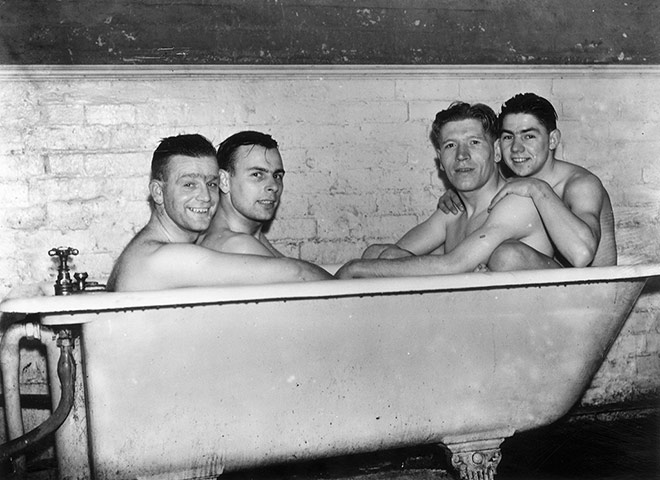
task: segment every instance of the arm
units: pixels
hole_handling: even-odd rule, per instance
[[[310,263],[294,259],[223,253],[193,244],[176,243],[163,245],[152,253],[124,267],[122,273],[115,283],[115,291],[153,290],[183,287],[262,284],[321,280],[332,279],[331,275],[322,268]]]
[[[364,259],[391,258],[396,258],[414,255],[409,251],[401,248],[394,244],[372,244],[363,253],[361,258]]]
[[[409,230],[396,244],[374,244],[369,246],[362,254],[362,259],[378,259],[376,258],[388,259],[399,258],[408,256],[429,254],[439,248],[443,246],[446,238],[446,231],[447,215],[441,211],[436,211],[428,219]]]
[[[428,255],[389,260],[354,260],[341,267],[335,275],[340,278],[433,275],[472,272],[479,264],[486,263],[496,247],[506,240],[510,239],[523,240],[542,228],[541,224],[531,202],[507,199],[494,208],[484,224],[465,238],[455,249],[443,255]]]
[[[592,175],[578,175],[567,183],[564,190],[564,201],[557,195],[549,184],[541,180],[532,178],[513,178],[496,194],[491,203],[491,207],[508,195],[526,196],[532,199],[544,224],[549,236],[559,253],[574,267],[588,266],[593,261],[600,239],[600,213],[604,199],[604,190],[598,179]]]
[[[430,217],[407,232],[401,239],[396,242],[395,247],[408,253],[414,255],[424,255],[429,254],[444,245],[446,238],[447,225],[450,215],[446,214],[440,210],[436,210]],[[379,258],[383,258],[383,252]]]

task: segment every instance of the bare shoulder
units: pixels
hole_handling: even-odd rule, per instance
[[[426,223],[430,226],[436,228],[440,228],[444,229],[448,226],[459,222],[466,217],[466,212],[460,212],[456,214],[450,212],[446,213],[439,209],[436,209],[432,214],[424,223]]]
[[[200,245],[222,253],[247,254],[272,256],[273,254],[261,241],[253,236],[245,233],[235,232],[228,229],[224,229],[211,235],[206,236]]]
[[[540,218],[534,202],[531,198],[517,195],[507,195],[494,205],[486,221],[489,222],[505,223],[514,226],[518,224],[527,226],[531,223],[540,223]]]
[[[142,229],[129,243],[116,261],[108,281],[108,290],[115,291],[125,290],[136,281],[140,281],[145,274],[148,274],[150,258],[165,244],[157,241],[151,237],[146,229]]]
[[[560,172],[561,182],[564,186],[564,189],[579,188],[588,188],[605,191],[603,185],[600,179],[593,173],[587,169],[578,165],[564,161],[557,161],[558,171]]]

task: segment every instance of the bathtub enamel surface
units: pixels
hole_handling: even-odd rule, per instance
[[[89,449],[94,478],[115,479],[164,475],[168,478],[203,477],[254,466],[428,443],[456,444],[465,441],[503,438],[557,420],[579,399],[618,333],[643,286],[645,277],[660,275],[660,265],[365,280],[152,292],[98,293],[65,297],[41,297],[7,300],[1,311],[42,314],[42,323],[52,325],[80,324],[88,438],[58,440],[58,449]]]

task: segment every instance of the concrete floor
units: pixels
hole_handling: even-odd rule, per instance
[[[608,414],[573,415],[544,428],[517,434],[502,444],[502,458],[495,480],[660,480],[660,405],[656,408],[616,415]],[[458,477],[452,472],[442,449],[437,446],[425,446],[343,457],[223,475],[219,480],[277,480],[281,479],[302,480],[454,480]],[[30,465],[28,480],[56,480],[57,474],[52,462],[41,460]],[[0,477],[9,480],[18,480],[5,469]]]

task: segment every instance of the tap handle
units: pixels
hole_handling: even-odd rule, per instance
[[[70,276],[69,271],[68,260],[69,256],[78,255],[79,251],[77,249],[69,247],[56,247],[58,248],[53,248],[47,253],[52,257],[58,257],[60,264],[58,268],[58,275],[54,287],[56,295],[67,295],[72,294],[75,288]]]
[[[78,255],[79,251],[77,249],[70,247],[58,247],[56,248],[52,248],[48,253],[51,257],[57,256],[59,260],[60,264],[59,269],[61,271],[68,271],[68,257]]]
[[[88,274],[89,273],[85,272],[74,273],[74,278],[76,282],[77,287],[77,291],[80,292],[84,291],[86,288],[86,283],[87,285],[86,279],[88,278]]]

